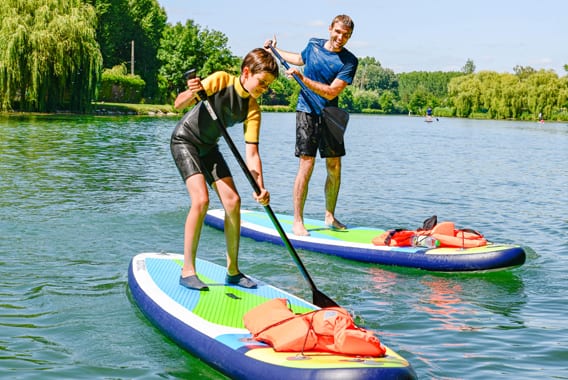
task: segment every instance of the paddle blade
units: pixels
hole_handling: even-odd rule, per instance
[[[326,125],[328,129],[336,140],[339,142],[343,142],[343,139],[349,119],[349,113],[342,109],[335,107],[330,106],[323,109],[323,118]]]
[[[336,302],[320,291],[316,289],[313,289],[313,304],[322,308],[329,307],[341,307]]]

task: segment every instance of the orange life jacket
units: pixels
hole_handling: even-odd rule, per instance
[[[487,245],[487,241],[481,233],[470,229],[456,229],[453,222],[442,222],[437,224],[430,230],[424,230],[420,229],[415,231],[402,229],[386,231],[372,239],[373,244],[379,246],[412,246],[412,236],[431,236],[439,241],[439,247],[468,248],[479,247]]]
[[[385,355],[386,349],[380,342],[379,338],[367,330],[357,327],[347,310],[340,307],[332,307],[315,310],[304,314],[294,314],[288,307],[286,298],[277,298],[266,302],[252,309],[243,316],[244,323],[255,339],[271,345],[275,351],[286,352],[329,352],[350,355],[379,357]]]

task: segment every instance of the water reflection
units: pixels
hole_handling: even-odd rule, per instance
[[[163,179],[159,174],[170,169],[172,182],[177,179],[175,171],[170,162],[167,137],[173,121],[166,120],[121,118],[105,119],[90,117],[38,117],[31,118],[10,118],[0,129],[0,164],[3,180],[0,184],[0,191],[11,196],[3,197],[0,206],[14,206],[24,208],[51,207],[59,212],[75,208],[91,208],[100,209],[128,202],[135,197],[148,191],[154,192],[156,186],[160,186]],[[12,203],[6,205],[8,198]]]
[[[468,274],[442,274],[400,269],[388,270],[372,266],[369,271],[375,293],[395,293],[397,299],[405,299],[407,304],[416,311],[418,315],[426,315],[429,320],[437,323],[431,327],[437,329],[459,331],[471,331],[495,327],[496,322],[500,328],[521,328],[526,326],[520,312],[527,301],[522,278],[512,270],[492,273]],[[376,305],[383,307],[388,306],[388,301],[377,301]],[[376,298],[385,299],[381,295]],[[504,317],[504,319],[494,317]]]

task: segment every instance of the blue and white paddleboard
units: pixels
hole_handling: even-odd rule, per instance
[[[226,268],[197,258],[196,266],[199,277],[208,285],[210,290],[203,292],[187,289],[178,284],[184,257],[178,254],[142,253],[133,257],[129,266],[128,283],[133,299],[145,316],[167,336],[184,349],[232,379],[275,379],[289,380],[312,379],[415,379],[416,375],[408,361],[387,347],[387,356],[378,358],[357,357],[327,353],[298,353],[276,352],[268,345],[255,341],[244,326],[243,317],[249,310],[273,298],[286,298],[295,313],[304,313],[319,307],[256,279],[259,286],[255,289],[246,289],[224,283]]]
[[[297,249],[303,249],[337,256],[347,259],[371,263],[400,266],[440,272],[474,272],[495,271],[513,268],[524,264],[527,256],[522,246],[490,243],[485,246],[473,248],[436,248],[414,247],[377,246],[372,243],[373,239],[386,231],[378,228],[350,226],[345,230],[335,230],[325,225],[323,221],[305,218],[305,227],[309,230],[310,236],[297,236],[292,233],[293,216],[276,213],[277,218],[291,243]],[[245,210],[241,210],[241,235],[260,241],[264,241],[282,245],[282,240],[267,214],[263,212]],[[208,210],[205,223],[220,230],[224,230],[224,210],[220,209]]]

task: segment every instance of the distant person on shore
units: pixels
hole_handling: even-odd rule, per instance
[[[308,185],[312,175],[318,149],[321,157],[326,159],[327,178],[325,185],[325,224],[335,229],[343,229],[347,227],[334,216],[341,182],[341,157],[345,155],[345,147],[343,141],[339,142],[332,138],[331,134],[325,126],[320,115],[310,107],[309,101],[301,91],[296,110],[296,139],[295,154],[299,159],[299,166],[294,185],[293,196],[294,217],[293,234],[300,236],[310,235],[304,224],[304,207],[308,192]],[[269,50],[271,45],[278,51],[285,61],[295,66],[303,67],[303,73],[296,67],[292,67],[286,72],[289,77],[296,76],[313,92],[322,109],[327,106],[337,106],[340,93],[353,81],[358,65],[358,58],[344,47],[351,37],[354,27],[354,21],[347,15],[339,15],[334,18],[329,27],[329,39],[311,38],[301,53],[288,52],[276,48],[276,38],[266,41],[264,47]]]
[[[184,261],[179,281],[180,285],[191,289],[205,291],[209,287],[198,278],[195,267],[196,255],[202,228],[209,204],[208,184],[216,191],[225,211],[224,228],[225,232],[227,263],[226,283],[248,288],[256,288],[256,283],[240,272],[238,265],[238,255],[240,240],[240,209],[241,201],[227,164],[219,150],[218,142],[221,136],[217,123],[211,117],[203,104],[196,96],[200,90],[205,90],[208,95],[208,100],[226,128],[243,122],[247,165],[261,190],[259,194],[253,193],[253,197],[262,205],[269,205],[269,193],[264,187],[261,160],[258,147],[261,117],[260,109],[256,99],[262,95],[279,74],[279,67],[274,57],[263,49],[259,48],[253,50],[246,55],[242,63],[240,76],[234,76],[225,72],[216,72],[201,81],[199,78],[189,79],[187,83],[188,89],[178,95],[175,101],[175,109],[182,109],[197,103],[178,123],[172,134],[170,147],[176,165],[186,185],[191,203],[185,224],[184,237]]]
[[[540,123],[544,123],[544,120],[542,112],[539,112],[538,118]]]

